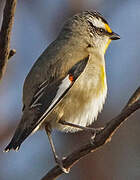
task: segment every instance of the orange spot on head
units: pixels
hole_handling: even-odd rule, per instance
[[[74,79],[73,75],[70,74],[69,77],[69,79],[72,83],[74,80]]]

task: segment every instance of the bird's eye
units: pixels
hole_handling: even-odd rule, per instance
[[[103,28],[99,28],[98,27],[97,32],[99,35],[103,35],[105,31]]]
[[[99,30],[101,33],[105,31],[104,30],[103,28],[99,28]]]

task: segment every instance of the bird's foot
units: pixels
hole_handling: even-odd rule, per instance
[[[90,132],[92,133],[91,139],[90,140],[91,144],[94,144],[95,138],[97,134],[101,132],[104,128],[105,127],[101,127],[99,128],[90,128]]]
[[[70,169],[64,167],[63,164],[62,160],[57,156],[56,155],[55,160],[56,162],[61,169],[64,173],[69,173]],[[64,157],[63,159],[65,159]]]
[[[99,131],[101,131],[105,128],[103,127],[97,128],[85,127],[85,131],[87,131],[91,133],[92,135],[93,133],[93,137],[94,136],[99,133],[101,132]]]

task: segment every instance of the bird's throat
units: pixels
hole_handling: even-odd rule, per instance
[[[105,46],[104,53],[105,54],[108,47],[111,42],[111,39],[109,39],[106,44]]]

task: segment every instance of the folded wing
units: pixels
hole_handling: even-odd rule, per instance
[[[87,64],[89,57],[87,57],[77,63],[68,71],[66,76],[65,77],[61,79],[57,79],[57,78],[50,83],[49,83],[45,81],[40,85],[37,91],[34,95],[31,102],[30,107],[29,106],[30,111],[34,112],[34,116],[31,117],[33,117],[30,121],[26,118],[22,120],[17,128],[15,133],[11,141],[7,147],[6,146],[5,151],[9,151],[11,149],[18,150],[22,142],[33,132],[37,130],[40,125],[48,115],[59,103],[73,85],[74,83],[78,78],[84,70]],[[35,112],[38,111],[38,113]]]

